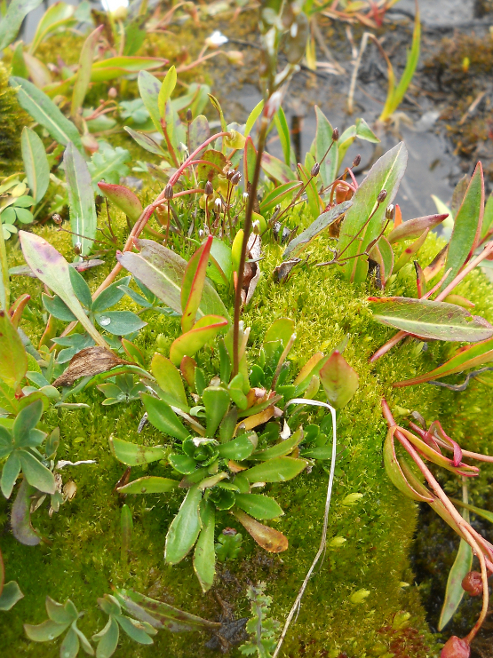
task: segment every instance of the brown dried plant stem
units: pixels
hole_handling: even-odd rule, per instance
[[[471,527],[459,513],[449,499],[414,447],[402,432],[396,429],[395,435],[401,444],[411,457],[419,469],[434,493],[444,506],[458,526],[480,562],[483,590],[483,603],[481,612],[479,618],[470,632],[464,639],[469,643],[472,641],[482,625],[487,615],[489,599],[488,584],[488,575],[485,557],[481,549],[473,535],[477,535]],[[389,427],[397,427],[397,426],[386,400],[382,399],[382,410]],[[492,565],[489,559],[487,564]]]
[[[241,294],[243,285],[248,240],[252,229],[252,218],[257,189],[260,175],[262,155],[264,151],[266,142],[267,132],[270,122],[269,117],[264,110],[262,117],[259,133],[257,154],[254,173],[249,193],[248,202],[245,215],[244,228],[244,232],[235,293],[234,321],[233,328],[233,377],[237,375],[239,370],[239,326],[242,303],[242,298]],[[268,100],[265,107],[268,108]]]

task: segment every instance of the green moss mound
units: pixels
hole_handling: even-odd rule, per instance
[[[0,176],[3,177],[18,171],[22,171],[22,161],[20,143],[22,128],[32,122],[30,118],[20,107],[18,103],[15,90],[8,85],[9,77],[9,71],[0,63]]]
[[[392,383],[429,369],[446,358],[451,346],[433,342],[425,352],[417,342],[406,343],[372,366],[367,359],[392,333],[372,320],[365,301],[372,284],[356,286],[344,282],[336,268],[302,268],[284,285],[275,284],[270,274],[281,258],[282,248],[275,244],[265,245],[262,279],[244,319],[251,328],[250,359],[253,364],[266,329],[277,317],[294,317],[298,339],[292,354],[294,373],[317,350],[331,351],[349,334],[345,357],[360,375],[360,387],[352,401],[338,416],[339,454],[328,536],[345,538],[343,545],[328,548],[324,561],[308,586],[297,622],[291,626],[282,656],[338,657],[395,656],[422,658],[438,655],[427,627],[408,559],[417,517],[417,507],[394,488],[385,474],[381,450],[387,428],[380,411],[380,398],[386,397],[398,419],[416,409],[429,421],[439,417],[446,429],[457,430],[465,447],[487,451],[492,421],[479,403],[473,407],[474,438],[472,442],[455,395],[429,385],[393,390]],[[244,534],[243,551],[239,559],[219,564],[214,588],[202,596],[189,556],[177,566],[164,565],[163,550],[166,531],[183,498],[181,492],[163,496],[126,496],[135,523],[127,565],[121,560],[120,508],[123,502],[112,490],[125,469],[108,451],[109,436],[149,445],[162,443],[165,437],[149,425],[138,435],[137,428],[143,412],[140,402],[102,408],[103,395],[90,388],[76,398],[90,407],[78,410],[52,409],[42,418],[47,430],[59,424],[62,438],[57,458],[71,461],[93,459],[97,464],[63,468],[63,481],[75,481],[78,495],[49,519],[46,504],[32,519],[47,541],[36,548],[19,545],[8,532],[8,504],[2,497],[0,506],[4,532],[1,540],[8,580],[16,579],[25,595],[10,613],[0,616],[0,654],[6,658],[22,656],[49,658],[59,655],[59,643],[35,644],[26,640],[21,623],[38,623],[45,619],[44,600],[47,594],[60,602],[69,597],[85,614],[79,625],[89,635],[101,629],[105,621],[97,606],[97,599],[113,587],[129,587],[210,619],[221,619],[228,607],[237,618],[249,615],[245,594],[248,584],[265,580],[267,593],[273,597],[272,616],[283,621],[319,546],[328,475],[321,465],[286,484],[269,486],[286,513],[274,526],[289,537],[289,550],[274,556],[259,549],[231,515],[224,513],[217,524],[218,530],[231,525]],[[173,634],[163,631],[156,636],[154,647],[143,647],[122,638],[116,656],[149,657],[163,651],[175,658],[215,655],[204,646],[209,638],[199,633]],[[172,340],[180,333],[178,319],[147,314],[148,325],[136,341],[149,359],[157,348],[166,353]],[[476,303],[475,312],[492,321],[491,287],[479,272],[471,274],[458,291]],[[42,330],[41,283],[19,278],[14,281],[14,295],[28,291],[32,296],[31,311],[24,325],[31,337],[39,340]],[[410,267],[401,271],[388,294],[414,294],[414,278]],[[42,234],[67,256],[71,252],[69,235],[44,227]],[[440,249],[435,236],[430,236],[420,258],[425,265]],[[162,464],[133,469],[132,476],[165,474]],[[93,290],[108,271],[89,271],[87,278]],[[353,505],[344,504],[347,495],[363,494]],[[322,239],[315,255],[320,258],[327,243]],[[13,261],[21,262],[20,252],[13,249]],[[323,414],[316,412],[313,418],[321,420]],[[241,655],[235,647],[230,655]]]

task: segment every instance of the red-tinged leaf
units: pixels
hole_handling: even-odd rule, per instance
[[[27,480],[23,480],[20,486],[16,497],[12,507],[11,516],[12,533],[19,542],[25,545],[34,546],[40,543],[40,536],[36,533],[31,524],[30,517],[30,500],[29,493],[35,491],[28,486]]]
[[[381,323],[406,332],[424,339],[477,342],[485,340],[493,335],[493,327],[485,320],[477,316],[473,316],[466,310],[461,307],[443,302],[421,299],[399,297],[377,298],[371,297],[369,306],[375,320]]]
[[[426,280],[424,272],[418,261],[414,261],[415,271],[416,269],[417,285],[417,297],[420,299],[426,294],[427,290]]]
[[[489,339],[481,342],[476,345],[461,347],[451,359],[437,368],[423,375],[411,379],[398,382],[393,384],[394,387],[402,387],[424,383],[428,381],[437,379],[488,363],[493,361],[493,340]]]
[[[299,386],[305,383],[310,381],[312,376],[317,374],[324,363],[320,363],[324,357],[323,352],[318,352],[313,355],[301,369],[293,383],[295,386]]]
[[[325,390],[329,404],[335,408],[339,409],[345,406],[353,396],[359,385],[359,376],[338,351],[334,351],[319,372],[319,376]]]
[[[288,549],[288,539],[280,532],[274,529],[260,523],[239,509],[235,509],[232,513],[257,543],[268,552],[279,553]]]
[[[378,277],[380,284],[380,289],[384,289],[393,272],[394,266],[394,253],[392,248],[385,236],[382,236],[369,252],[369,257],[378,264],[379,268]]]
[[[402,224],[403,220],[402,219],[402,212],[399,204],[395,204],[394,228],[395,229]]]
[[[248,190],[248,185],[252,182],[254,174],[255,165],[257,154],[252,138],[248,136],[245,144],[244,151],[244,167],[245,185],[245,189]]]
[[[188,356],[184,356],[180,363],[180,370],[184,379],[191,388],[195,388],[195,370],[197,365],[194,359]]]
[[[399,271],[403,267],[414,257],[425,242],[429,232],[429,229],[425,229],[425,230],[418,239],[413,242],[412,244],[405,248],[395,263],[394,268],[395,273]]]
[[[448,249],[446,269],[452,269],[442,285],[444,289],[458,274],[473,252],[480,240],[484,208],[484,183],[482,165],[478,162],[454,222],[454,226]]]
[[[294,173],[284,162],[267,153],[262,153],[262,161],[261,165],[263,170],[269,177],[282,184],[296,180],[296,177]]]
[[[72,142],[69,142],[64,153],[63,160],[67,184],[70,215],[70,222],[72,233],[72,243],[75,247],[80,245],[80,256],[87,256],[93,248],[97,230],[97,216],[91,176],[87,163]]]
[[[408,220],[400,224],[392,230],[388,236],[388,242],[393,243],[403,240],[419,238],[426,229],[432,229],[438,225],[448,217],[448,214],[436,214]]]
[[[415,488],[409,479],[405,475],[397,458],[395,451],[395,446],[394,435],[396,426],[392,426],[388,431],[383,450],[385,469],[390,480],[399,491],[411,499],[421,502],[433,502],[433,497],[430,495],[426,495]]]
[[[374,164],[365,180],[360,185],[353,198],[353,203],[342,223],[338,246],[338,250],[342,258],[348,259],[342,267],[345,279],[355,282],[361,282],[366,279],[368,268],[367,256],[356,256],[366,251],[368,246],[378,238],[385,224],[385,214],[387,206],[393,201],[397,193],[399,185],[407,165],[408,154],[405,145],[401,142],[385,154]],[[384,203],[378,205],[377,198],[380,192],[385,189],[387,193]]]
[[[71,116],[76,118],[82,105],[88,89],[91,78],[91,71],[94,57],[96,53],[96,47],[105,25],[100,25],[94,31],[89,34],[84,43],[80,52],[79,65],[73,90],[71,108]]]
[[[136,194],[126,187],[114,184],[110,184],[103,182],[99,182],[98,186],[102,193],[113,203],[128,216],[131,221],[135,222],[139,218],[143,211],[142,205]]]
[[[430,264],[424,269],[424,273],[425,281],[428,282],[430,281],[444,268],[447,257],[448,249],[448,245],[445,245],[440,251]]]
[[[184,259],[169,249],[151,240],[137,240],[136,244],[141,252],[137,254],[129,251],[123,252],[117,252],[117,259],[119,263],[149,288],[155,295],[176,312],[181,313],[181,286],[187,264]],[[206,278],[198,313],[199,317],[210,314],[229,317],[225,306],[212,284]]]
[[[31,298],[31,296],[27,294],[21,294],[16,300],[9,310],[9,314],[13,327],[17,329],[24,310]]]
[[[193,356],[200,349],[215,337],[221,331],[228,325],[228,320],[220,316],[212,315],[207,315],[199,319],[191,330],[177,338],[172,344],[170,350],[170,358],[173,363],[178,366],[181,362],[184,356]]]
[[[291,181],[273,189],[272,191],[265,195],[261,202],[259,207],[261,213],[266,213],[270,211],[283,200],[287,198],[302,185],[301,181]]]
[[[493,193],[491,193],[488,198],[485,207],[482,225],[481,234],[481,242],[491,235],[493,228]]]
[[[206,277],[206,271],[209,259],[210,252],[213,240],[213,236],[209,235],[207,239],[194,254],[188,263],[185,272],[182,283],[181,296],[181,304],[183,313],[181,323],[183,332],[189,331],[195,323],[196,314],[200,304]]]
[[[15,391],[19,390],[20,384],[26,373],[28,368],[28,364],[26,352],[19,335],[12,323],[7,312],[0,309],[0,378],[7,386]]]

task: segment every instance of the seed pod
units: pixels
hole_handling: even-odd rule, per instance
[[[353,168],[359,166],[360,162],[361,164],[361,159],[362,159],[360,154],[359,154],[354,158],[352,166]]]
[[[112,99],[114,99],[117,97],[118,93],[116,88],[115,87],[111,87],[108,91],[108,97]]]
[[[385,199],[387,195],[387,191],[384,189],[382,189],[379,194],[377,198],[377,202],[380,203],[382,203]]]
[[[52,220],[58,225],[62,224],[62,218],[58,213],[54,213],[52,216]]]
[[[231,181],[233,185],[237,185],[240,182],[241,178],[241,173],[238,171],[236,171],[231,178]]]
[[[229,180],[231,180],[233,176],[236,172],[236,170],[234,169],[230,169],[226,174],[226,178]]]
[[[344,185],[340,184],[336,186],[335,191],[335,196],[336,204],[340,204],[346,200],[347,189],[349,189]]]
[[[214,201],[215,205],[217,211],[220,211],[222,207],[222,202],[221,198],[216,198],[215,203]]]
[[[79,242],[77,242],[74,246],[74,251],[76,255],[80,255],[80,254],[82,250],[82,244]]]
[[[311,176],[314,177],[318,176],[318,175],[320,171],[320,165],[317,161],[313,166],[311,170]]]
[[[173,198],[174,194],[173,188],[171,184],[169,183],[168,183],[165,188],[164,193],[164,198],[167,200],[169,200]]]
[[[337,127],[333,129],[332,138],[333,141],[338,141],[339,137],[339,130]]]
[[[193,117],[192,112],[190,108],[188,108],[186,114],[186,119],[189,124],[192,121]]]
[[[211,196],[212,195],[214,190],[213,189],[212,183],[209,181],[207,181],[205,185],[205,193],[207,196]]]
[[[393,220],[395,213],[395,206],[392,204],[391,204],[387,207],[386,212],[386,219],[389,220]]]
[[[482,594],[483,590],[483,586],[481,573],[476,571],[470,571],[464,578],[462,582],[462,588],[471,596],[478,596]]]
[[[446,643],[442,649],[440,656],[440,658],[469,658],[470,654],[470,645],[466,641],[461,639],[456,636],[452,636]]]

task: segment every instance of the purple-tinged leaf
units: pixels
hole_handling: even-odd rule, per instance
[[[170,359],[177,367],[181,362],[184,356],[194,357],[195,353],[215,337],[219,332],[224,330],[228,324],[228,320],[220,316],[214,315],[207,315],[200,318],[195,324],[191,330],[178,337],[172,344],[170,350]]]
[[[193,152],[210,137],[210,127],[207,119],[204,115],[200,115],[192,119],[194,120],[190,123],[189,132],[189,150],[191,154]],[[197,158],[201,159],[201,154],[199,154]]]
[[[113,185],[103,181],[97,184],[102,193],[128,216],[131,221],[136,222],[142,214],[143,209],[138,196],[126,187],[122,185]]]
[[[12,507],[11,516],[12,533],[17,540],[24,545],[33,546],[39,544],[41,540],[39,536],[32,527],[30,519],[30,505],[31,501],[29,496],[30,488],[27,481],[23,480],[20,486],[16,497]]]
[[[91,176],[87,164],[73,144],[69,142],[64,153],[63,159],[67,183],[70,215],[70,222],[72,233],[72,244],[79,247],[81,256],[86,256],[92,251],[97,230],[97,217]]]
[[[379,298],[371,297],[369,307],[376,321],[424,339],[477,342],[490,338],[493,334],[493,327],[485,320],[477,316],[472,316],[467,310],[453,304],[422,299],[399,297],[387,297]]]
[[[296,179],[296,175],[285,163],[268,153],[262,153],[262,160],[261,165],[263,170],[269,177],[282,184],[297,180]]]
[[[161,147],[156,140],[155,140],[147,134],[143,132],[134,130],[128,126],[124,126],[124,130],[132,137],[137,144],[146,150],[162,157],[166,156],[166,153]]]
[[[81,50],[79,60],[79,65],[72,94],[71,110],[70,115],[74,118],[78,115],[81,108],[88,89],[91,78],[91,74],[94,57],[96,53],[96,47],[100,36],[105,26],[100,24],[96,29],[89,34],[84,43]]]
[[[391,231],[387,238],[391,244],[402,240],[419,238],[426,229],[432,229],[438,225],[448,217],[448,214],[436,214],[432,215],[416,218],[405,221]]]
[[[31,269],[40,280],[59,296],[77,318],[83,327],[99,346],[107,347],[106,343],[102,337],[89,320],[75,294],[71,283],[68,263],[62,255],[51,245],[41,237],[31,233],[20,231],[19,235],[24,258]]]
[[[407,165],[408,154],[405,145],[401,142],[385,154],[374,164],[365,180],[360,185],[353,198],[353,203],[342,223],[338,246],[338,250],[342,258],[349,259],[342,267],[345,279],[355,282],[365,281],[368,270],[368,264],[366,256],[356,256],[363,253],[372,242],[378,238],[385,225],[385,215],[388,204],[393,202],[398,190],[399,185]],[[382,190],[386,190],[387,194],[385,202],[378,205],[377,198]]]
[[[181,294],[182,318],[181,323],[183,332],[189,331],[195,323],[196,316],[200,303],[204,287],[209,256],[213,240],[213,236],[209,235],[205,242],[199,248],[188,262],[182,282]]]
[[[234,509],[232,513],[257,543],[266,551],[274,553],[279,553],[288,549],[288,539],[281,533],[273,528],[263,525],[239,509]]]
[[[162,128],[158,102],[158,98],[161,87],[161,81],[148,72],[143,70],[138,74],[138,84],[140,95],[149,114],[157,130],[163,135],[163,128]]]
[[[331,355],[319,372],[319,376],[325,391],[328,401],[335,409],[339,409],[345,406],[353,396],[359,385],[359,376],[347,362],[341,354],[336,349]]]
[[[458,212],[455,218],[454,227],[448,249],[446,268],[451,270],[441,287],[446,287],[460,271],[478,244],[480,239],[484,209],[484,183],[482,166],[480,161],[476,167]]]
[[[0,379],[10,388],[17,391],[28,369],[28,364],[26,352],[19,335],[16,329],[11,322],[8,312],[0,309]]]

